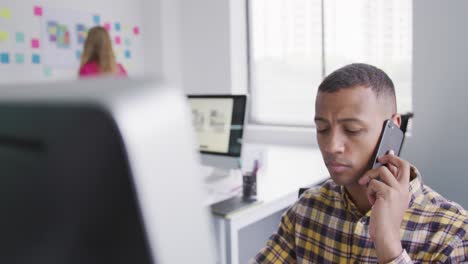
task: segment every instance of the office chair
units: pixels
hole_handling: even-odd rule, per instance
[[[402,119],[400,128],[403,132],[405,134],[407,130],[408,124],[410,119],[414,117],[414,114],[410,112],[401,115],[401,119]]]

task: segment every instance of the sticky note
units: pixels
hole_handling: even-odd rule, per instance
[[[121,43],[121,37],[120,36],[116,36],[115,39],[115,43],[118,45],[122,44]]]
[[[20,32],[16,32],[15,36],[16,38],[16,42],[19,43],[24,43],[24,33]]]
[[[42,16],[43,14],[43,10],[41,6],[34,6],[34,15],[37,16]]]
[[[120,31],[121,29],[121,24],[117,22],[117,24],[116,22],[114,26],[116,31]]]
[[[136,35],[139,35],[140,31],[139,27],[137,26],[136,25],[133,29],[133,33]]]
[[[127,61],[125,65],[126,70],[128,71],[132,71],[134,67],[134,65],[130,62],[132,61]]]
[[[45,77],[51,77],[52,75],[52,68],[48,67],[46,67],[43,69],[43,73]]]
[[[70,33],[66,27],[64,25],[64,28],[62,29],[65,33],[62,39],[59,39],[59,44],[61,48],[70,48]]]
[[[0,60],[1,64],[9,64],[10,62],[10,57],[8,53],[0,53]]]
[[[80,50],[76,50],[75,54],[77,59],[80,60],[81,60],[82,51]]]
[[[99,25],[101,20],[99,15],[94,15],[93,17],[93,21],[95,25]]]
[[[131,45],[131,42],[129,38],[125,38],[125,44],[127,47]]]
[[[57,34],[58,24],[57,22],[53,21],[48,21],[47,25],[47,29],[48,33],[52,35],[56,35]]]
[[[0,42],[3,42],[8,40],[9,38],[9,33],[5,31],[0,31]]]
[[[16,53],[15,56],[15,62],[18,64],[23,64],[24,62],[24,54],[18,53]]]
[[[104,22],[104,28],[108,31],[112,30],[111,29],[111,27],[110,23],[106,22],[105,24]]]
[[[57,35],[57,30],[58,32],[57,27],[49,27],[48,29],[48,33],[52,35]]]
[[[38,54],[33,54],[32,57],[32,63],[35,64],[40,64],[40,55]]]
[[[131,51],[130,50],[126,50],[125,53],[125,58],[130,59],[131,57]]]
[[[126,24],[124,24],[123,27],[124,32],[130,32],[130,26]]]
[[[40,44],[39,39],[37,39],[33,38],[31,41],[31,48],[35,48],[36,49],[40,47]]]
[[[0,8],[0,17],[7,20],[11,19],[11,10],[8,8]]]

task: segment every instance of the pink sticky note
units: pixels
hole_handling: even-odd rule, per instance
[[[34,6],[34,15],[37,16],[42,16],[43,14],[43,10],[41,6]]]
[[[115,43],[118,45],[122,44],[121,43],[121,37],[120,36],[116,36],[115,39]]]
[[[40,46],[40,44],[39,39],[32,39],[31,42],[31,47],[34,48],[39,48]]]
[[[104,28],[108,31],[110,31],[111,27],[110,23],[106,22],[105,24],[104,22]]]
[[[139,27],[137,26],[136,25],[133,29],[133,31],[135,35],[139,35],[140,31]]]

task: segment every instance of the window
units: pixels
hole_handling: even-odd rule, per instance
[[[259,124],[313,127],[315,97],[318,86],[325,75],[340,67],[353,62],[362,62],[372,64],[386,71],[394,82],[397,94],[398,112],[404,113],[412,110],[411,87],[412,38],[412,1],[402,0],[249,0],[250,63],[251,117],[252,122]]]

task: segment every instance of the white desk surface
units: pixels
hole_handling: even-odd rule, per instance
[[[250,218],[254,221],[291,205],[298,199],[298,192],[300,188],[316,184],[330,177],[321,155],[319,149],[315,149],[284,147],[276,147],[267,148],[263,156],[262,166],[257,177],[257,198],[259,202],[255,204],[236,211],[231,214],[227,214],[225,218],[233,220],[235,219],[244,218],[246,222],[251,222]],[[228,198],[241,193],[239,192],[224,196]]]
[[[264,199],[258,198],[258,202],[235,211],[232,213],[226,215],[225,218],[232,221],[236,221],[242,219],[242,222],[244,222],[243,226],[257,221],[278,211],[288,207],[295,203],[298,199],[299,188],[306,186],[304,184],[293,191],[280,193],[274,196]],[[318,184],[329,177],[317,177],[309,182],[307,185],[311,185]]]

